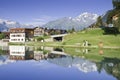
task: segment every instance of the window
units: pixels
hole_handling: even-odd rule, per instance
[[[17,39],[11,39],[11,41],[17,41]]]
[[[21,35],[16,35],[16,37],[21,37]]]
[[[11,35],[11,37],[15,37],[15,35]]]

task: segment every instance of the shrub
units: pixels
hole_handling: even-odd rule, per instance
[[[0,39],[6,38],[5,37],[5,36],[2,32],[0,35]]]
[[[42,37],[37,37],[37,39],[36,37],[37,41],[41,41],[45,39]]]

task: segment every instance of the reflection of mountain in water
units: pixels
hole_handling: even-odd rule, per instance
[[[3,55],[5,56],[0,56],[0,65],[2,65],[15,62],[15,60],[9,60],[9,56],[7,55]]]
[[[98,71],[99,73],[103,71],[104,70],[109,74],[115,77],[119,80],[120,80],[120,59],[114,58],[108,58],[104,57],[104,58],[105,59],[100,62],[98,62],[94,63],[88,60],[82,58],[76,57],[72,57],[64,53],[64,51],[59,49],[51,49],[50,48],[51,52],[43,53],[45,52],[41,49],[34,50],[33,48],[27,48],[24,46],[9,46],[9,54],[2,54],[0,56],[0,65],[4,65],[10,63],[16,62],[18,60],[28,60],[33,59],[38,61],[42,60],[46,60],[45,59],[49,62],[55,64],[59,66],[70,68],[75,68],[81,71],[86,73],[89,72]],[[44,47],[43,49],[45,49]],[[2,51],[0,52],[2,53]],[[6,52],[8,53],[8,51]]]
[[[50,59],[49,57],[48,61],[55,64],[65,67],[70,67],[68,68],[73,67],[74,67],[78,69],[83,72],[87,72],[86,73],[88,72],[97,71],[97,69],[96,64],[87,60],[81,58],[75,57],[65,56],[67,57],[58,58]]]
[[[98,71],[99,73],[104,69],[108,74],[112,75],[118,79],[116,80],[120,80],[120,59],[114,58],[104,58],[104,60],[98,63],[96,63],[97,67],[98,67]]]
[[[96,71],[97,69],[96,65],[93,63],[87,60],[81,58],[68,56],[66,53],[62,52],[62,50],[54,49],[52,49],[56,51],[51,51],[51,52],[46,54],[42,53],[45,51],[35,51],[25,47],[26,46],[9,46],[9,55],[3,58],[3,56],[0,56],[1,58],[0,62],[2,63],[0,64],[6,64],[11,62],[9,61],[13,62],[11,61],[22,60],[27,60],[31,59],[38,60],[38,61],[42,59],[45,59],[43,60],[47,59],[47,61],[61,66],[67,67],[71,68],[69,67],[74,67],[80,70],[80,71],[87,72]]]

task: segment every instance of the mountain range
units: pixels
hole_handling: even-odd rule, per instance
[[[33,28],[34,26],[33,25],[29,25],[21,24],[18,22],[13,21],[9,20],[6,20],[0,19],[0,31],[8,31],[10,27],[11,28]]]
[[[56,29],[62,29],[69,30],[73,28],[76,30],[81,30],[96,22],[98,15],[96,14],[94,14],[86,12],[84,13],[83,13],[78,16],[73,18],[71,17],[66,17],[62,18],[52,21],[49,22],[42,26],[43,27],[51,28]],[[8,31],[10,27],[11,28],[32,28],[36,26],[31,25],[19,24],[21,23],[9,20],[6,20],[0,19],[0,31]]]
[[[96,14],[94,14],[86,12],[84,13],[83,13],[78,16],[73,18],[71,17],[66,17],[52,21],[51,21],[44,25],[42,26],[44,27],[58,29],[62,29],[69,30],[73,28],[76,30],[81,30],[96,22],[98,15]]]

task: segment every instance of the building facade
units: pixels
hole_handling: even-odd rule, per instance
[[[34,30],[34,36],[43,36],[44,34],[44,28],[39,27],[35,27]]]
[[[33,38],[34,34],[34,29],[22,28],[13,28],[11,29],[10,30],[10,38],[9,42],[24,42],[28,40],[31,40]]]

